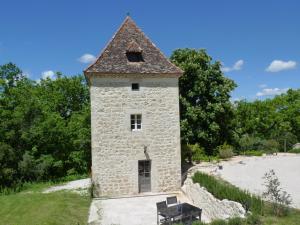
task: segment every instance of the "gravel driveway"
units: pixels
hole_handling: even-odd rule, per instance
[[[293,200],[292,206],[300,208],[300,155],[292,154],[279,154],[276,156],[248,157],[236,157],[232,160],[225,162],[221,162],[223,169],[216,172],[221,175],[222,178],[237,186],[248,190],[253,193],[261,194],[265,189],[264,184],[263,186],[264,181],[262,178],[266,172],[272,169],[274,170],[281,183],[281,187],[291,195]]]

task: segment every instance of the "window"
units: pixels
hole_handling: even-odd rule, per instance
[[[144,62],[144,60],[141,52],[126,52],[126,55],[129,62]]]
[[[132,83],[132,91],[139,91],[139,83]]]
[[[132,114],[131,117],[131,130],[134,131],[141,130],[142,124],[142,120],[141,122],[142,116],[141,114]]]

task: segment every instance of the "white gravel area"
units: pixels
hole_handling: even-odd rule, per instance
[[[244,157],[240,156],[236,157],[229,161],[224,161],[218,164],[223,166],[223,169],[216,169],[216,165],[212,165],[204,167],[199,167],[198,169],[205,172],[209,172],[214,173],[221,176],[222,178],[239,187],[248,190],[253,193],[260,194],[265,190],[264,182],[263,178],[264,174],[272,169],[274,170],[281,183],[281,187],[290,194],[293,200],[292,205],[297,208],[300,208],[300,155],[294,154],[279,154],[277,155],[266,156],[258,157]]]
[[[88,224],[93,225],[157,225],[156,206],[156,202],[165,201],[167,196],[172,196],[176,195],[180,202],[189,202],[183,194],[180,192],[176,194],[161,194],[145,196],[129,197],[110,199],[93,199],[90,209]]]
[[[89,178],[85,178],[87,179],[82,179],[69,182],[63,185],[55,186],[49,188],[43,191],[43,193],[47,193],[59,191],[64,190],[71,190],[88,189],[91,185],[91,179]]]

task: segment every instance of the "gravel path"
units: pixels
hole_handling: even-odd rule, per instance
[[[43,191],[43,193],[47,193],[59,191],[64,190],[74,190],[83,189],[87,189],[91,186],[91,182],[90,178],[86,178],[88,179],[83,179],[69,182],[63,185],[55,186],[49,188]]]
[[[238,156],[229,161],[226,161],[219,163],[224,166],[222,170],[217,170],[215,165],[199,168],[199,170],[206,172],[213,172],[219,175],[224,179],[237,186],[250,191],[250,192],[260,194],[265,190],[263,177],[265,173],[272,169],[274,170],[281,183],[281,187],[291,195],[293,200],[292,206],[300,208],[300,155],[292,154],[279,154],[276,156],[248,157],[244,157]]]

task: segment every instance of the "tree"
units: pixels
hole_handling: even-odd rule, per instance
[[[22,72],[16,65],[12,63],[10,63],[0,66],[0,91],[4,91],[4,92],[8,90],[8,88],[16,86],[18,81],[20,81],[24,79],[25,77]]]
[[[263,178],[265,180],[264,184],[267,190],[263,192],[263,197],[267,198],[266,199],[271,201],[273,212],[276,216],[282,216],[287,214],[289,209],[288,207],[292,202],[291,196],[287,192],[282,190],[280,186],[280,182],[275,173],[274,170],[271,170],[265,174]]]
[[[291,89],[285,94],[278,95],[272,99],[258,100],[251,102],[245,101],[240,101],[235,104],[235,112],[234,119],[236,139],[240,149],[244,150],[249,148],[250,141],[254,142],[256,143],[252,143],[252,150],[259,148],[258,144],[261,142],[262,146],[260,147],[265,147],[264,144],[270,142],[267,140],[275,140],[280,144],[277,148],[282,151],[290,149],[295,143],[300,140],[300,96],[300,90],[293,90]]]
[[[214,154],[216,147],[222,144],[226,141],[230,142],[232,135],[232,124],[233,112],[232,105],[230,101],[230,92],[237,86],[232,80],[225,77],[221,70],[221,66],[220,62],[213,62],[211,57],[207,54],[205,50],[183,49],[179,49],[174,51],[171,57],[171,61],[181,68],[184,72],[183,76],[179,78],[180,106],[181,128],[182,144],[198,144],[204,147],[207,154],[210,155]]]
[[[67,77],[58,72],[56,80],[49,78],[36,82],[29,79],[22,75],[22,71],[12,63],[0,66],[0,180],[0,187],[13,187],[17,185],[21,182],[29,181],[54,179],[71,174],[79,174],[88,173],[90,166],[90,108],[88,87],[83,76],[80,75]]]

